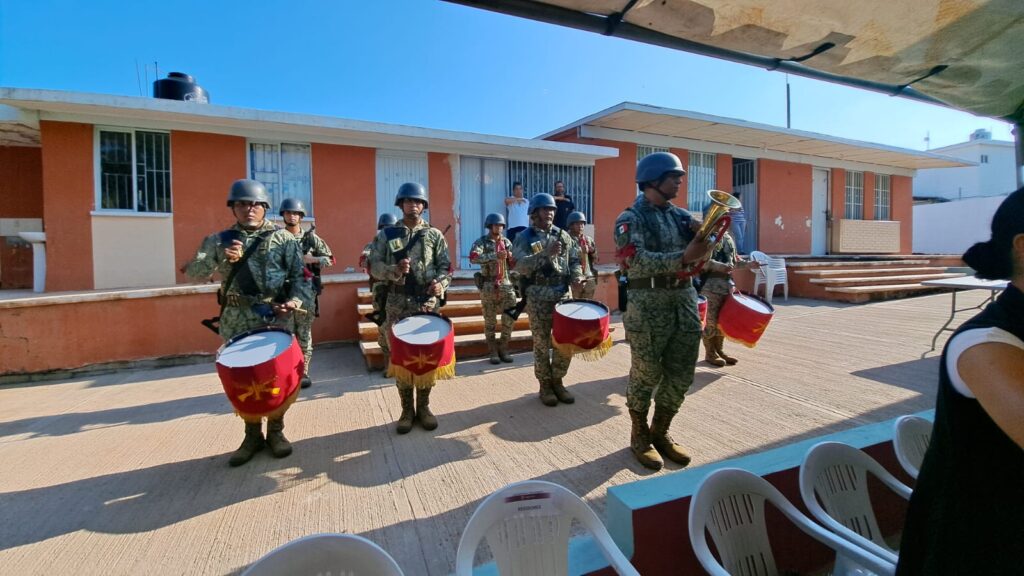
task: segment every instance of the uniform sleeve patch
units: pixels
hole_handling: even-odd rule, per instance
[[[625,223],[620,223],[617,228],[617,234],[622,235],[628,234],[629,230],[629,224],[624,222]]]

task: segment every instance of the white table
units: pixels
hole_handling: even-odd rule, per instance
[[[962,277],[922,281],[922,285],[948,288],[952,288],[952,297],[951,314],[943,326],[938,330],[933,338],[931,350],[935,350],[937,339],[943,331],[952,331],[956,329],[948,328],[958,312],[980,309],[995,299],[997,294],[1006,288],[1008,284],[1008,280],[986,280],[971,276]],[[957,310],[956,304],[957,292],[961,290],[972,290],[975,289],[984,289],[990,291],[990,297],[976,306]]]

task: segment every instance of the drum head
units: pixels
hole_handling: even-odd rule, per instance
[[[597,302],[586,300],[571,300],[556,304],[555,311],[560,315],[577,320],[598,320],[609,315],[608,308],[602,304]]]
[[[229,368],[256,366],[274,358],[286,351],[292,344],[293,338],[290,332],[282,330],[269,329],[244,333],[234,338],[220,350],[218,354],[217,363]]]
[[[430,314],[417,314],[403,319],[395,323],[391,329],[394,336],[406,343],[416,345],[427,345],[442,341],[451,331],[451,325],[448,320],[438,315]]]
[[[746,294],[734,293],[733,296],[738,304],[757,312],[768,315],[773,314],[774,310],[773,306],[760,298]]]

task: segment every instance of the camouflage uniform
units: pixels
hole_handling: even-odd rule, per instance
[[[265,220],[263,226],[253,231],[245,230],[236,224],[232,229],[240,231],[243,248],[247,248],[261,234],[269,233],[246,263],[259,290],[259,295],[251,298],[241,294],[237,276],[228,292],[228,302],[221,315],[219,333],[225,342],[241,333],[268,325],[265,320],[251,309],[250,303],[257,301],[269,303],[277,296],[303,303],[309,298],[310,283],[304,279],[300,248],[293,235]],[[189,277],[207,279],[215,272],[219,272],[221,279],[221,295],[226,291],[224,285],[233,265],[225,259],[218,234],[213,234],[205,238],[192,260],[185,266],[185,272]],[[293,321],[290,317],[275,319],[272,324],[291,330]]]
[[[597,272],[595,267],[597,263],[596,244],[593,238],[581,233],[579,238],[574,237],[579,251],[581,266],[585,280],[579,288],[573,287],[572,292],[572,298],[593,300],[596,290],[598,277]],[[586,250],[582,249],[585,244]]]
[[[581,280],[583,275],[575,242],[565,231],[553,226],[546,232],[532,225],[516,236],[513,248],[513,256],[516,262],[515,270],[529,283],[525,295],[527,299],[526,310],[528,314],[534,344],[535,375],[539,382],[542,401],[548,404],[553,392],[559,399],[572,397],[564,390],[562,379],[567,372],[572,356],[565,356],[552,346],[552,319],[555,305],[560,301],[567,298],[571,283]],[[562,242],[563,252],[557,257],[548,256],[548,246],[557,241]],[[572,400],[561,400],[568,403]]]
[[[699,350],[701,327],[696,305],[696,293],[691,281],[675,278],[683,265],[683,252],[695,234],[689,229],[691,218],[688,212],[669,203],[663,207],[657,207],[641,194],[631,207],[620,214],[615,223],[616,255],[628,277],[628,307],[622,319],[631,351],[631,366],[626,403],[634,420],[633,449],[638,456],[649,451],[651,440],[660,453],[680,463],[688,463],[689,459],[666,454],[665,442],[673,445],[667,434],[668,426],[684,399],[685,394],[693,382],[696,361]],[[646,421],[653,394],[656,407],[654,421],[648,431]]]
[[[470,262],[481,266],[480,272],[483,278],[483,286],[480,291],[483,310],[486,340],[493,356],[500,354],[507,357],[507,346],[511,336],[515,320],[503,311],[516,305],[516,299],[510,273],[515,264],[512,254],[512,243],[503,236],[496,242],[490,234],[486,234],[472,244],[469,256]],[[498,275],[497,246],[499,242],[508,255],[500,279]],[[495,338],[496,318],[500,314],[502,326],[500,340]]]
[[[386,303],[388,287],[386,283],[378,281],[371,275],[369,281],[371,296],[372,315],[380,318],[384,311],[384,303]],[[384,364],[385,370],[388,362],[387,351],[388,347],[386,333],[383,328],[383,323],[378,323],[378,343],[381,349],[385,354]],[[369,257],[373,244],[373,240],[365,246],[360,258],[360,267],[368,274],[370,274],[370,268]]]
[[[437,280],[445,291],[451,280],[451,265],[447,243],[440,230],[433,228],[424,220],[412,229],[405,228],[404,245],[408,245],[415,234],[421,233],[422,237],[408,254],[411,264],[411,270],[404,278],[404,283],[398,283],[404,277],[397,272],[397,261],[388,246],[388,240],[385,234],[387,229],[380,231],[372,244],[369,259],[372,276],[389,292],[385,306],[386,318],[381,330],[384,335],[390,334],[391,326],[396,322],[415,313],[436,311],[440,303],[439,298],[428,295],[426,291],[432,280]],[[385,354],[390,355],[386,335],[381,343]],[[399,383],[399,388],[410,387]]]
[[[304,314],[295,314],[294,319],[294,325],[296,337],[304,353],[304,374],[308,375],[312,354],[312,326],[315,318],[318,314],[318,292],[312,281],[314,274],[311,266],[318,266],[322,269],[332,266],[335,260],[329,247],[320,236],[311,231],[303,230],[301,234],[295,236],[304,255],[310,255],[318,258],[318,263],[314,265],[305,265],[308,287],[307,298],[303,300],[303,308],[308,312]]]
[[[721,243],[706,266],[707,271],[700,294],[707,299],[706,325],[702,334],[705,348],[705,360],[717,366],[730,365],[737,363],[736,359],[726,355],[723,350],[724,336],[718,328],[718,316],[722,306],[733,287],[730,272],[722,269],[726,267],[741,268],[749,266],[749,262],[739,261],[737,248],[730,232],[725,232]]]

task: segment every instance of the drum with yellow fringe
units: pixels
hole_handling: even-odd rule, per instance
[[[578,299],[579,300],[569,300],[556,304],[553,316],[552,342],[554,347],[565,356],[578,356],[585,360],[592,361],[597,360],[605,356],[612,344],[609,332],[609,308],[603,304],[595,301]]]
[[[774,307],[763,299],[759,297],[734,291],[725,300],[720,310],[718,320],[718,326],[721,332],[732,341],[740,343],[747,347],[754,348],[766,329],[774,314]]]
[[[304,369],[304,359],[302,350],[292,333],[281,328],[265,327],[237,335],[224,344],[217,352],[216,368],[226,394],[238,415],[247,421],[257,421],[264,417],[272,419],[283,414],[298,395],[300,379]]]
[[[454,330],[450,319],[435,313],[417,313],[394,323],[389,334],[390,352],[390,362],[387,375],[394,377],[398,383],[411,385],[420,388],[428,388],[433,386],[437,380],[454,378],[455,372]]]

